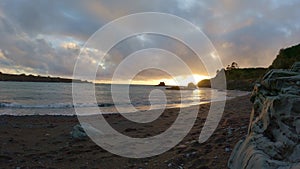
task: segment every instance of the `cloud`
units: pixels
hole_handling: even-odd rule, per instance
[[[139,12],[163,12],[173,14],[186,19],[198,26],[212,41],[221,57],[224,65],[230,64],[233,60],[242,67],[261,66],[269,66],[276,55],[279,49],[299,43],[300,25],[300,2],[296,0],[283,1],[277,0],[262,0],[245,1],[227,0],[221,1],[213,0],[209,1],[187,0],[143,1],[125,0],[121,1],[113,0],[100,0],[82,1],[76,0],[54,1],[47,0],[43,1],[18,0],[10,1],[0,0],[0,34],[1,38],[0,45],[0,71],[17,72],[62,76],[72,76],[74,66],[81,48],[89,37],[103,25],[121,16]],[[193,70],[197,74],[205,74],[205,67],[188,48],[172,39],[156,36],[142,35],[134,38],[130,38],[114,47],[102,61],[97,60],[100,51],[93,49],[84,54],[87,58],[85,65],[86,69],[92,64],[99,64],[99,77],[106,79],[110,78],[114,70],[122,60],[135,51],[150,47],[166,49],[180,56]],[[155,71],[141,73],[139,79],[145,79],[149,77],[156,79],[164,75]],[[159,57],[153,58],[155,62],[160,62]]]
[[[205,3],[202,2],[198,0],[177,0],[177,5],[178,9],[185,11],[189,11],[193,8],[206,7]]]
[[[77,43],[71,42],[63,42],[61,45],[62,48],[67,49],[80,49],[80,47]]]
[[[4,40],[0,42],[2,49],[0,61],[0,71],[11,70],[8,72],[14,72],[18,73],[21,72],[25,72],[34,74],[53,75],[60,75],[69,76],[73,71],[73,67],[75,60],[78,55],[79,49],[73,49],[55,48],[51,41],[37,37],[30,37],[30,35],[23,31],[19,27],[6,20],[6,18],[0,18],[1,22],[0,23],[0,35]]]
[[[6,51],[2,51],[4,50],[0,49],[0,65],[12,65],[13,63],[13,61],[7,57],[8,52]]]

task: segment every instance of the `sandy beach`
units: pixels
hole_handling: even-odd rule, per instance
[[[188,135],[177,146],[162,154],[154,157],[142,159],[131,159],[117,156],[104,150],[89,139],[79,140],[72,139],[70,133],[74,125],[78,124],[78,119],[74,116],[0,116],[0,138],[1,142],[0,153],[0,168],[78,168],[83,169],[98,168],[103,169],[144,168],[161,168],[222,169],[226,169],[228,159],[235,144],[246,135],[252,106],[248,96],[240,97],[227,101],[224,114],[220,123],[213,135],[207,142],[200,144],[197,141],[202,127],[205,121],[210,105],[206,104],[200,106],[198,117],[194,126]],[[138,137],[146,137],[158,134],[162,132],[170,126],[176,117],[177,108],[165,110],[159,121],[138,127],[133,125],[119,115],[106,115],[107,119],[113,126],[117,130],[129,136]]]

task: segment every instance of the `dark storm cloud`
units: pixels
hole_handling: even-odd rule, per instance
[[[13,1],[1,1],[1,9],[5,15],[7,19],[21,27],[23,31],[32,36],[39,34],[57,34],[68,35],[83,38],[85,40],[94,32],[98,29],[101,24],[101,20],[95,20],[88,12],[81,8],[80,1],[73,0],[61,1],[45,0],[41,1],[23,0],[17,0]]]
[[[123,60],[128,56],[132,54],[137,51],[152,48],[162,49],[171,52],[175,55],[180,57],[184,63],[188,65],[190,68],[194,68],[193,73],[203,74],[207,75],[203,65],[201,61],[198,57],[190,48],[179,41],[165,36],[152,34],[145,34],[129,38],[119,43],[110,50],[107,56],[105,56],[103,63],[105,63],[105,69],[99,68],[98,75],[99,79],[102,77],[110,77],[113,75],[114,71]],[[145,80],[145,78],[156,79],[162,77],[167,74],[161,71],[154,70],[145,71],[136,78],[140,80]],[[171,64],[166,64],[162,65],[159,63],[163,63],[164,55],[160,55],[156,53],[152,55],[149,51],[148,57],[152,58],[153,62],[157,62],[157,67],[161,66],[163,68],[170,69],[175,66]],[[141,60],[136,60],[131,64],[140,64],[144,61],[142,57]],[[183,75],[187,75],[190,73],[184,71],[180,73]],[[180,69],[177,66],[176,69]]]
[[[21,73],[25,72],[39,74],[66,75],[71,74],[73,70],[73,66],[75,62],[75,59],[78,54],[79,50],[75,49],[54,48],[52,43],[44,39],[36,37],[34,38],[30,37],[27,33],[23,32],[20,28],[2,17],[0,21],[0,36],[3,38],[0,42],[0,47],[5,53],[6,63],[8,59],[10,64],[6,64],[5,63],[3,57],[0,58],[1,62],[0,68],[6,71],[14,73]]]
[[[238,62],[242,67],[255,66],[268,66],[274,58],[280,48],[286,47],[300,42],[300,9],[300,2],[296,0],[281,1],[277,0],[258,0],[250,1],[226,0],[222,1],[212,0],[207,1],[191,0],[162,0],[145,1],[125,0],[121,1],[111,0],[92,0],[88,1],[70,0],[59,1],[47,0],[42,1],[24,0],[16,0],[12,1],[0,0],[0,34],[1,38],[0,45],[0,71],[17,72],[68,76],[72,75],[74,65],[80,48],[91,35],[102,26],[112,20],[125,15],[140,12],[165,12],[185,18],[199,27],[212,41],[218,51],[225,66],[233,61]],[[195,62],[195,58],[192,53],[178,43],[167,41],[163,38],[146,37],[146,39],[138,38],[116,46],[105,60],[100,65],[105,67],[100,74],[109,77],[114,69],[122,59],[136,50],[148,47],[160,47],[171,51],[179,55],[198,73],[206,72],[200,62]],[[87,60],[86,64],[97,64],[92,57]],[[154,79],[160,74],[151,72],[147,76],[152,75]],[[147,72],[142,74],[146,76]]]
[[[300,30],[299,28],[300,18],[298,17],[300,13],[298,9],[300,5],[299,1],[274,1],[243,1],[235,2],[239,5],[231,5],[231,10],[225,10],[226,15],[220,16],[220,20],[212,23],[208,27],[214,27],[216,28],[215,32],[210,33],[211,38],[215,43],[218,50],[221,53],[223,61],[228,64],[234,60],[241,64],[243,66],[269,66],[281,47],[282,48],[299,43],[300,40],[298,35]]]

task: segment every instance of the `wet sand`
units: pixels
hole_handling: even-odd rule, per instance
[[[70,133],[74,125],[79,123],[75,116],[22,116],[17,117],[11,116],[0,116],[0,168],[71,168],[90,169],[97,168],[101,169],[146,168],[157,168],[161,169],[168,168],[181,169],[179,168],[204,169],[226,169],[228,159],[235,144],[246,135],[252,106],[248,96],[240,97],[227,101],[225,111],[217,129],[209,140],[202,144],[197,142],[201,129],[205,121],[210,105],[208,104],[200,105],[198,116],[194,126],[187,136],[176,146],[163,154],[148,158],[140,159],[135,159],[120,157],[110,153],[98,146],[88,138],[81,140],[72,139]],[[134,137],[147,137],[156,135],[161,133],[172,125],[178,114],[178,109],[166,109],[161,118],[152,123],[141,125],[134,124],[119,115],[106,115],[106,120],[118,131],[126,135]],[[191,109],[194,107],[184,108]]]

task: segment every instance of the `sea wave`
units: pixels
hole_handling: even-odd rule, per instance
[[[75,104],[75,105],[71,103],[62,103],[46,104],[36,105],[24,104],[8,102],[0,102],[0,108],[16,108],[37,109],[62,109],[66,108],[83,107],[81,108],[88,107],[110,107],[114,106],[114,104],[108,103],[95,104],[91,103],[83,103]]]

